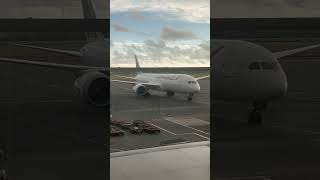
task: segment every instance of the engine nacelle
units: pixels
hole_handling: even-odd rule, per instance
[[[75,90],[76,88],[77,93],[80,97],[85,103],[100,107],[109,105],[109,89],[110,85],[109,83],[110,81],[108,76],[103,73],[96,71],[91,71],[93,72],[88,72],[84,74],[77,79],[76,80],[74,84]]]
[[[147,87],[141,84],[135,84],[137,85],[133,86],[133,90],[134,90],[136,94],[142,96],[146,94],[148,90],[149,89],[145,88]]]

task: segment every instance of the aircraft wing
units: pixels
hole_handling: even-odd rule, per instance
[[[320,47],[320,44],[316,44],[318,45],[306,46],[308,47],[297,48],[295,49],[282,51],[273,53],[277,58],[280,58],[291,55],[301,52],[312,49],[319,47]]]
[[[202,142],[198,142],[181,144],[164,146],[142,149],[110,153],[110,179],[115,180],[131,179],[134,180],[145,180],[149,179],[158,180],[163,180],[167,179],[174,180],[210,180],[210,141],[204,141]]]
[[[26,60],[22,59],[18,59],[6,58],[0,57],[0,62],[9,63],[22,64],[29,65],[46,67],[53,68],[69,70],[79,70],[77,71],[84,70],[82,71],[89,70],[95,70],[103,72],[105,72],[109,69],[103,67],[89,66],[76,65],[66,64],[51,63],[47,62],[35,61]]]
[[[112,76],[123,78],[135,80],[135,78],[134,77],[122,76],[118,75],[114,75]]]
[[[206,79],[204,78],[209,78],[211,76],[209,75],[205,76],[194,78],[197,80]]]
[[[145,86],[150,89],[154,89],[161,90],[160,84],[156,83],[146,83],[142,82],[130,81],[114,80],[110,80],[113,82],[123,83],[128,84],[134,84],[132,85],[140,84]]]
[[[58,49],[48,48],[36,46],[29,45],[17,44],[13,44],[13,45],[22,47],[26,47],[29,48],[42,50],[52,52],[63,54],[74,56],[81,57],[82,55],[79,51],[75,51],[65,50]]]

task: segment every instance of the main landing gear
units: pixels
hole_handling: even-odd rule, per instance
[[[167,91],[167,96],[169,97],[174,96],[174,92],[170,91]]]
[[[266,103],[253,103],[253,107],[249,108],[248,113],[248,124],[257,125],[261,124],[262,122],[262,118],[261,111],[266,109],[267,105]]]
[[[193,93],[189,93],[188,100],[189,101],[191,101],[193,96]]]
[[[149,97],[151,94],[148,92],[147,92],[143,95],[145,97]]]

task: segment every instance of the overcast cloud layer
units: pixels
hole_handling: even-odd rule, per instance
[[[138,56],[140,60],[141,66],[148,67],[208,67],[208,61],[210,58],[210,50],[209,41],[200,42],[196,42],[189,44],[180,44],[165,43],[167,42],[162,40],[156,41],[151,40],[147,40],[142,43],[127,42],[123,43],[113,43],[111,50],[113,52],[111,58],[111,64],[117,67],[128,67],[133,66],[134,58],[134,54]]]
[[[138,1],[136,0],[112,0],[110,5],[111,7],[111,60],[110,64],[114,67],[135,67],[134,55],[137,55],[140,60],[141,66],[146,67],[208,67],[210,63],[209,36],[210,19],[209,0],[202,0],[198,1],[190,0],[171,0],[167,1],[153,0]]]
[[[155,12],[167,14],[171,14],[173,17],[178,18],[189,21],[196,22],[205,22],[209,23],[210,11],[210,0],[169,0],[165,1],[161,0],[111,0],[110,7],[112,13],[133,11],[134,12],[140,11]]]

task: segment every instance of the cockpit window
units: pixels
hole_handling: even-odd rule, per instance
[[[267,62],[263,61],[261,62],[253,62],[248,66],[249,70],[262,70],[260,69],[265,70],[276,70],[277,66],[276,62]]]
[[[270,70],[274,69],[275,63],[265,62],[261,62],[261,68],[264,69],[272,69]]]
[[[258,62],[254,62],[252,63],[247,67],[251,70],[260,70],[260,63]]]
[[[188,84],[196,84],[196,81],[188,81]]]

